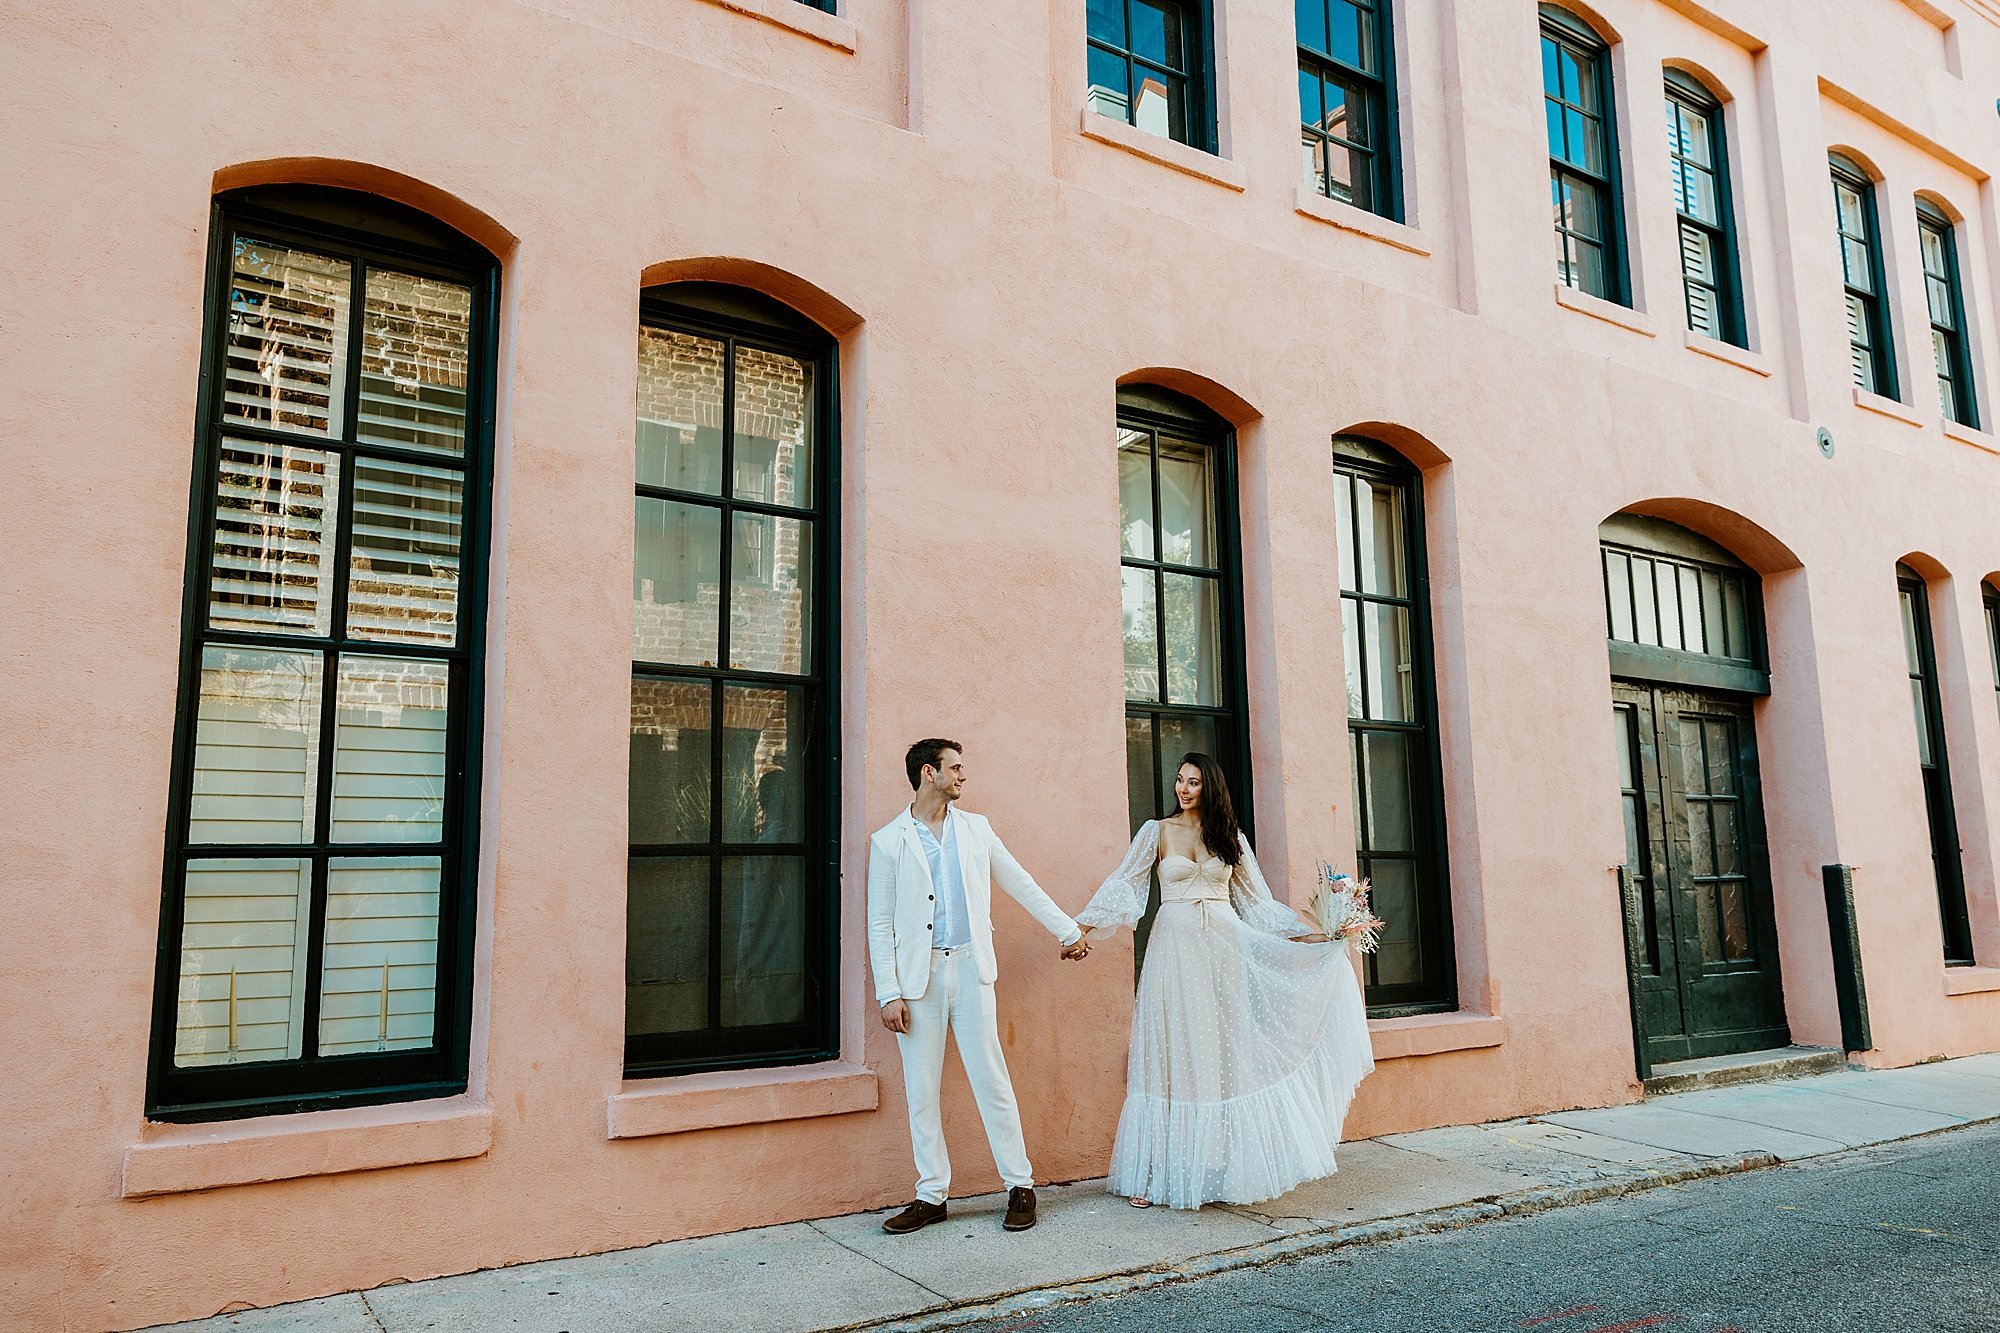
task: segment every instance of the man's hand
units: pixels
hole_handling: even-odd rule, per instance
[[[1075,961],[1081,960],[1087,957],[1091,951],[1091,947],[1086,936],[1080,936],[1075,942],[1062,948],[1061,957],[1066,960]]]
[[[883,1006],[880,1011],[881,1021],[886,1029],[896,1034],[907,1034],[909,1027],[909,1011],[905,1001],[897,999]]]

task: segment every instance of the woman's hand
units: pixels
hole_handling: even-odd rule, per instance
[[[1308,935],[1293,938],[1295,942],[1314,944],[1331,942],[1329,936],[1323,933],[1316,932]]]

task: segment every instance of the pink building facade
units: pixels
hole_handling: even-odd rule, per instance
[[[1370,874],[1392,931],[1366,973],[1378,1063],[1347,1125],[1351,1137],[1637,1099],[1660,1064],[1796,1042],[1885,1067],[2000,1047],[2000,154],[2000,9],[1988,0],[1858,0],[1837,25],[1808,0],[1105,2],[997,6],[950,0],[527,0],[207,14],[88,2],[5,14],[7,451],[1,844],[0,1324],[122,1329],[409,1279],[896,1204],[913,1180],[895,1044],[873,1013],[862,928],[866,836],[906,803],[902,750],[926,734],[964,742],[974,807],[1069,911],[1082,907],[1187,747],[1214,750],[1244,794],[1262,864],[1297,902],[1323,857]],[[998,908],[1001,1026],[1038,1174],[1056,1181],[1103,1171],[1120,1100],[1133,962],[1121,943],[1076,966],[1006,904]],[[958,1191],[996,1186],[970,1097],[947,1077]]]

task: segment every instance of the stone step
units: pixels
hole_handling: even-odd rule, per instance
[[[1795,1046],[1657,1064],[1642,1084],[1647,1097],[1754,1082],[1770,1081],[1836,1071],[1845,1065],[1845,1055],[1840,1050]]]

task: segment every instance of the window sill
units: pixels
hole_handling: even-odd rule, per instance
[[[492,1146],[492,1110],[463,1096],[424,1103],[352,1108],[186,1126],[149,1125],[142,1141],[126,1148],[121,1195],[131,1199],[484,1156]]]
[[[1944,991],[1947,996],[2000,992],[2000,967],[1972,966],[1947,968],[1944,975]]]
[[[1947,438],[1988,452],[2000,453],[2000,438],[1981,430],[1947,419],[1942,422],[1943,432]]]
[[[769,23],[850,53],[856,51],[857,31],[854,23],[843,17],[811,8],[797,0],[708,0],[708,2]]]
[[[1768,378],[1773,372],[1767,361],[1756,352],[1688,330],[1683,330],[1684,344],[1689,350]]]
[[[607,1100],[607,1138],[614,1139],[648,1137],[717,1128],[871,1111],[879,1105],[879,1080],[872,1068],[841,1062],[771,1069],[732,1070],[626,1083]]]
[[[1247,179],[1243,166],[1229,160],[1153,134],[1086,108],[1081,111],[1080,133],[1085,137],[1237,192],[1245,191]]]
[[[1295,208],[1298,213],[1348,232],[1363,236],[1414,254],[1427,257],[1433,253],[1428,238],[1419,230],[1301,187],[1295,189]]]
[[[1853,403],[1857,407],[1912,427],[1921,427],[1924,423],[1903,404],[1893,399],[1861,389],[1857,386],[1852,388]]]
[[[1378,1063],[1395,1059],[1501,1046],[1506,1041],[1506,1022],[1501,1016],[1461,1011],[1401,1018],[1370,1020],[1369,1025],[1374,1058]]]
[[[1656,332],[1643,315],[1617,303],[1576,290],[1557,282],[1554,287],[1556,301],[1563,307],[1649,338],[1656,336]]]

